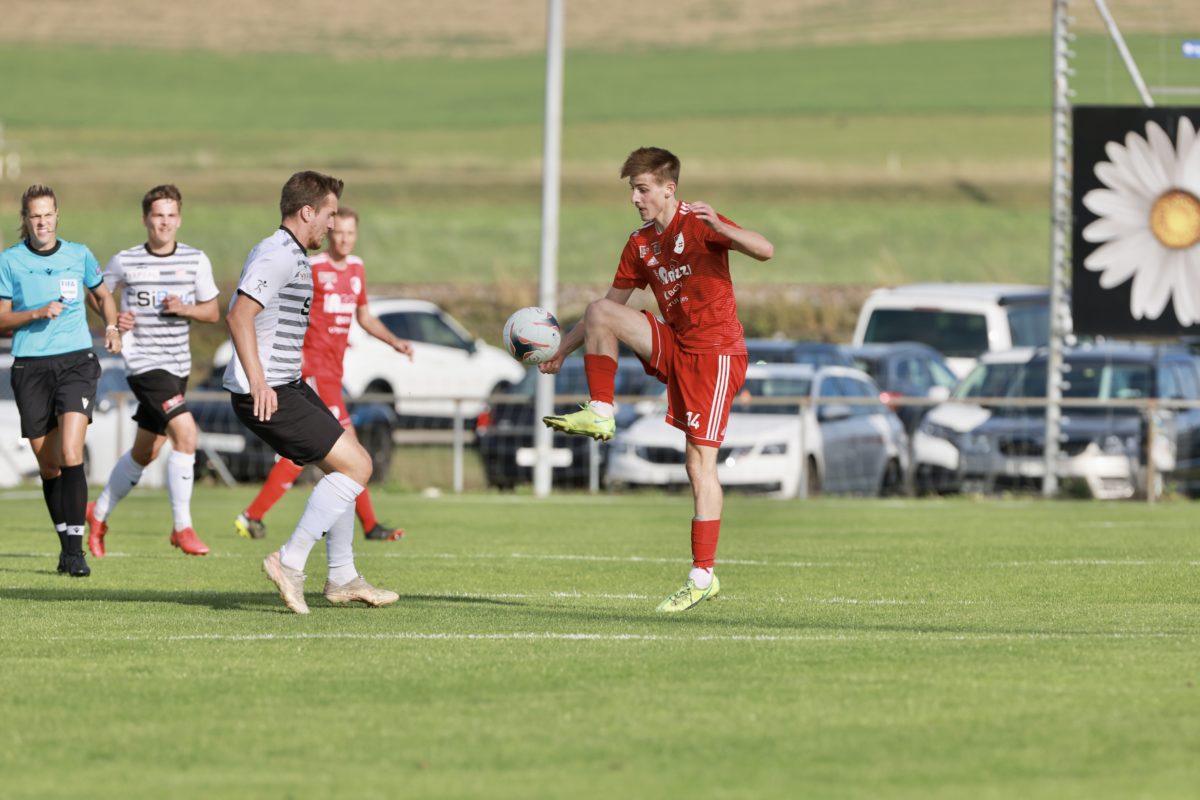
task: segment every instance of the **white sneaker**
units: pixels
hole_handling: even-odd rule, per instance
[[[280,596],[289,609],[298,614],[309,614],[309,609],[304,598],[304,588],[305,574],[301,571],[290,568],[282,564],[279,550],[269,554],[263,561],[263,567],[269,579],[273,581],[279,590]]]
[[[353,579],[339,586],[327,580],[324,589],[324,595],[329,602],[336,604],[341,604],[357,601],[373,607],[378,607],[394,603],[400,598],[396,592],[375,587],[368,583],[360,574]]]

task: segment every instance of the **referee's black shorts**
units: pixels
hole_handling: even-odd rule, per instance
[[[22,436],[31,439],[43,437],[58,427],[58,419],[63,413],[76,412],[84,414],[91,423],[101,368],[94,352],[88,349],[50,356],[14,358],[11,374],[11,384],[20,418]]]
[[[243,424],[281,456],[301,465],[318,462],[324,459],[345,431],[317,394],[301,380],[273,387],[277,396],[278,408],[268,421],[260,421],[254,415],[252,394],[231,393],[231,403],[236,415]]]
[[[157,435],[164,435],[170,420],[189,411],[185,397],[187,389],[188,378],[178,376],[166,370],[158,369],[128,376],[127,380],[132,392],[139,402],[137,409],[133,416],[139,427]]]

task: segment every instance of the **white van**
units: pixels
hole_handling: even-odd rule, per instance
[[[959,378],[964,377],[982,354],[1047,345],[1049,334],[1049,289],[1032,285],[952,283],[926,283],[874,290],[866,299],[858,317],[853,340],[854,345],[914,341],[925,343],[942,353],[948,365]]]

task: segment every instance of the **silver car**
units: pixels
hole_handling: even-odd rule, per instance
[[[908,464],[906,434],[897,416],[879,401],[879,391],[864,373],[847,367],[815,367],[801,364],[750,365],[742,392],[735,401],[718,458],[718,474],[723,487],[766,492],[778,497],[795,497],[803,484],[810,495],[824,492],[864,494],[896,493],[902,489]],[[666,423],[663,412],[646,415],[615,436],[610,451],[607,479],[609,486],[687,487],[684,432]]]

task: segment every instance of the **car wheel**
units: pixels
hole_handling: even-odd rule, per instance
[[[903,477],[899,462],[895,459],[891,459],[888,463],[882,478],[880,490],[880,495],[885,497],[896,496],[902,494],[904,490],[903,483]]]
[[[392,387],[386,381],[376,380],[367,385],[363,395],[393,395]],[[373,402],[379,402],[388,403],[394,406],[395,402],[394,399],[381,398]]]
[[[386,425],[378,424],[366,426],[359,434],[360,442],[371,458],[373,469],[371,483],[386,479],[389,474],[394,448],[390,429]]]
[[[806,479],[807,497],[818,497],[821,493],[821,479],[815,458],[809,457],[806,470]]]

